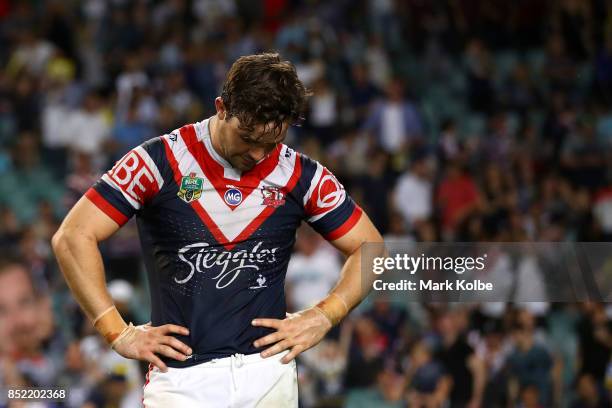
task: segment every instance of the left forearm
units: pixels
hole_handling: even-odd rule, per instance
[[[336,325],[340,321],[356,306],[360,303],[367,294],[364,289],[361,277],[361,250],[357,249],[346,260],[341,272],[341,276],[339,281],[326,298],[320,301],[315,308],[321,311],[331,321],[332,325]]]
[[[362,250],[361,247],[347,257],[347,258],[341,271],[340,278],[336,285],[330,293],[340,296],[346,303],[349,310],[356,306],[366,297],[369,292],[368,288],[364,284],[362,270]]]
[[[319,343],[328,331],[345,317],[353,307],[360,303],[367,294],[372,284],[367,282],[367,277],[374,274],[363,275],[366,279],[362,280],[363,244],[368,243],[375,243],[374,248],[380,248],[383,253],[384,247],[382,238],[365,213],[360,216],[356,224],[346,234],[330,242],[338,249],[348,257],[342,269],[340,279],[329,295],[313,308],[289,315],[284,319],[255,318],[252,323],[254,326],[267,327],[276,330],[252,343],[258,348],[270,346],[261,353],[262,357],[268,357],[287,349],[292,350],[280,360],[286,364],[299,354]],[[345,331],[343,350],[347,352],[348,345]]]
[[[363,214],[360,220],[350,235],[332,243],[348,255],[340,274],[340,279],[327,297],[320,302],[316,307],[326,315],[333,325],[337,324],[342,319],[367,296],[371,289],[375,274],[366,272],[364,263],[374,255],[382,256],[385,252],[383,240],[380,234],[372,224],[367,215]]]

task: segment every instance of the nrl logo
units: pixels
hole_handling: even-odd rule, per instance
[[[271,207],[277,208],[285,203],[284,195],[279,188],[270,186],[262,187],[263,203],[261,204]]]
[[[187,203],[197,200],[201,197],[203,188],[203,179],[201,178],[195,177],[195,173],[192,173],[188,176],[182,177],[181,185],[179,190],[177,194],[178,197]]]

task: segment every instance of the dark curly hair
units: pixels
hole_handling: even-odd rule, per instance
[[[253,55],[243,56],[234,62],[229,71],[224,82],[221,96],[227,112],[227,120],[234,116],[239,119],[241,128],[252,131],[257,123],[267,126],[270,122],[274,126],[270,129],[266,129],[264,133],[271,131],[279,132],[283,123],[288,121],[293,125],[299,125],[303,119],[307,99],[310,94],[298,77],[294,65],[288,61],[282,61],[278,53],[264,53]]]

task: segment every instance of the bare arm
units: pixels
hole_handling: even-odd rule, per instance
[[[293,359],[302,352],[318,344],[328,331],[343,318],[347,315],[350,310],[362,301],[369,291],[363,289],[361,271],[362,254],[360,248],[365,242],[382,243],[383,239],[366,214],[362,213],[360,219],[350,231],[340,238],[331,242],[335,247],[347,256],[338,282],[328,297],[322,300],[316,307],[296,313],[283,320],[275,319],[255,319],[252,325],[273,328],[275,332],[259,339],[254,344],[256,348],[274,344],[261,353],[263,357],[268,357],[288,349],[292,350],[280,361],[287,363]]]
[[[364,286],[371,289],[371,285],[363,285],[362,266],[362,244],[367,243],[383,244],[383,238],[373,224],[367,215],[363,213],[360,219],[354,227],[345,235],[331,243],[347,257],[341,272],[341,277],[337,284],[330,294],[336,295],[346,302],[347,309],[350,310],[359,304],[368,294],[370,290],[364,290]],[[373,279],[374,275],[369,273],[368,277]],[[377,250],[384,250],[381,244]]]
[[[101,255],[98,246],[98,242],[105,240],[120,228],[115,222],[86,198],[82,197],[66,217],[59,229],[53,237],[52,246],[60,268],[69,287],[87,317],[92,321],[113,304],[112,300],[106,288],[104,269]]]
[[[61,270],[70,289],[84,312],[97,330],[116,351],[124,357],[148,361],[165,371],[166,366],[155,353],[182,361],[191,353],[190,348],[169,334],[173,333],[188,335],[188,329],[174,325],[166,325],[158,327],[127,325],[116,309],[106,287],[104,268],[98,244],[109,237],[121,227],[85,197],[82,197],[68,214],[52,240],[52,246]]]

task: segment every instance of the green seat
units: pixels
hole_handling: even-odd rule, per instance
[[[467,90],[467,79],[463,70],[457,69],[458,70],[453,70],[449,78],[449,84],[450,88],[455,94],[464,95]]]
[[[477,114],[472,114],[466,116],[459,125],[460,133],[463,138],[468,138],[476,135],[481,136],[483,135],[486,129],[486,119],[483,115]]]
[[[15,171],[9,172],[0,178],[0,203],[6,205],[13,210],[20,221],[24,223],[29,223],[33,221],[37,215],[39,201],[49,201],[53,206],[57,215],[63,214],[62,200],[64,193],[64,187],[51,177],[46,169],[41,167],[27,172],[19,171]]]
[[[544,112],[540,110],[531,110],[529,113],[529,121],[534,124],[535,128],[539,130],[542,126],[545,120],[546,116],[545,112]]]
[[[427,138],[430,140],[434,140],[436,136],[439,131],[439,126],[441,118],[439,116],[435,106],[431,101],[425,100],[419,104],[419,109],[424,123],[425,131],[428,132]]]
[[[576,86],[580,93],[585,94],[589,89],[593,81],[594,74],[592,65],[588,63],[584,63],[577,69],[576,78]]]
[[[495,81],[497,84],[501,84],[505,82],[512,74],[512,72],[518,64],[519,60],[518,56],[515,52],[505,51],[503,52],[495,53],[494,59],[495,69]]]
[[[537,76],[542,76],[542,70],[546,60],[546,56],[544,51],[540,50],[532,50],[526,53],[526,60],[532,75]]]
[[[370,388],[368,389],[355,389],[348,391],[346,401],[345,399],[344,408],[369,408],[373,407],[380,408],[397,408],[406,406],[401,401],[397,402],[392,402],[386,401],[380,392],[374,388]]]
[[[511,135],[516,135],[520,130],[521,123],[521,119],[519,115],[513,112],[509,112],[506,114],[506,118],[508,131]]]

